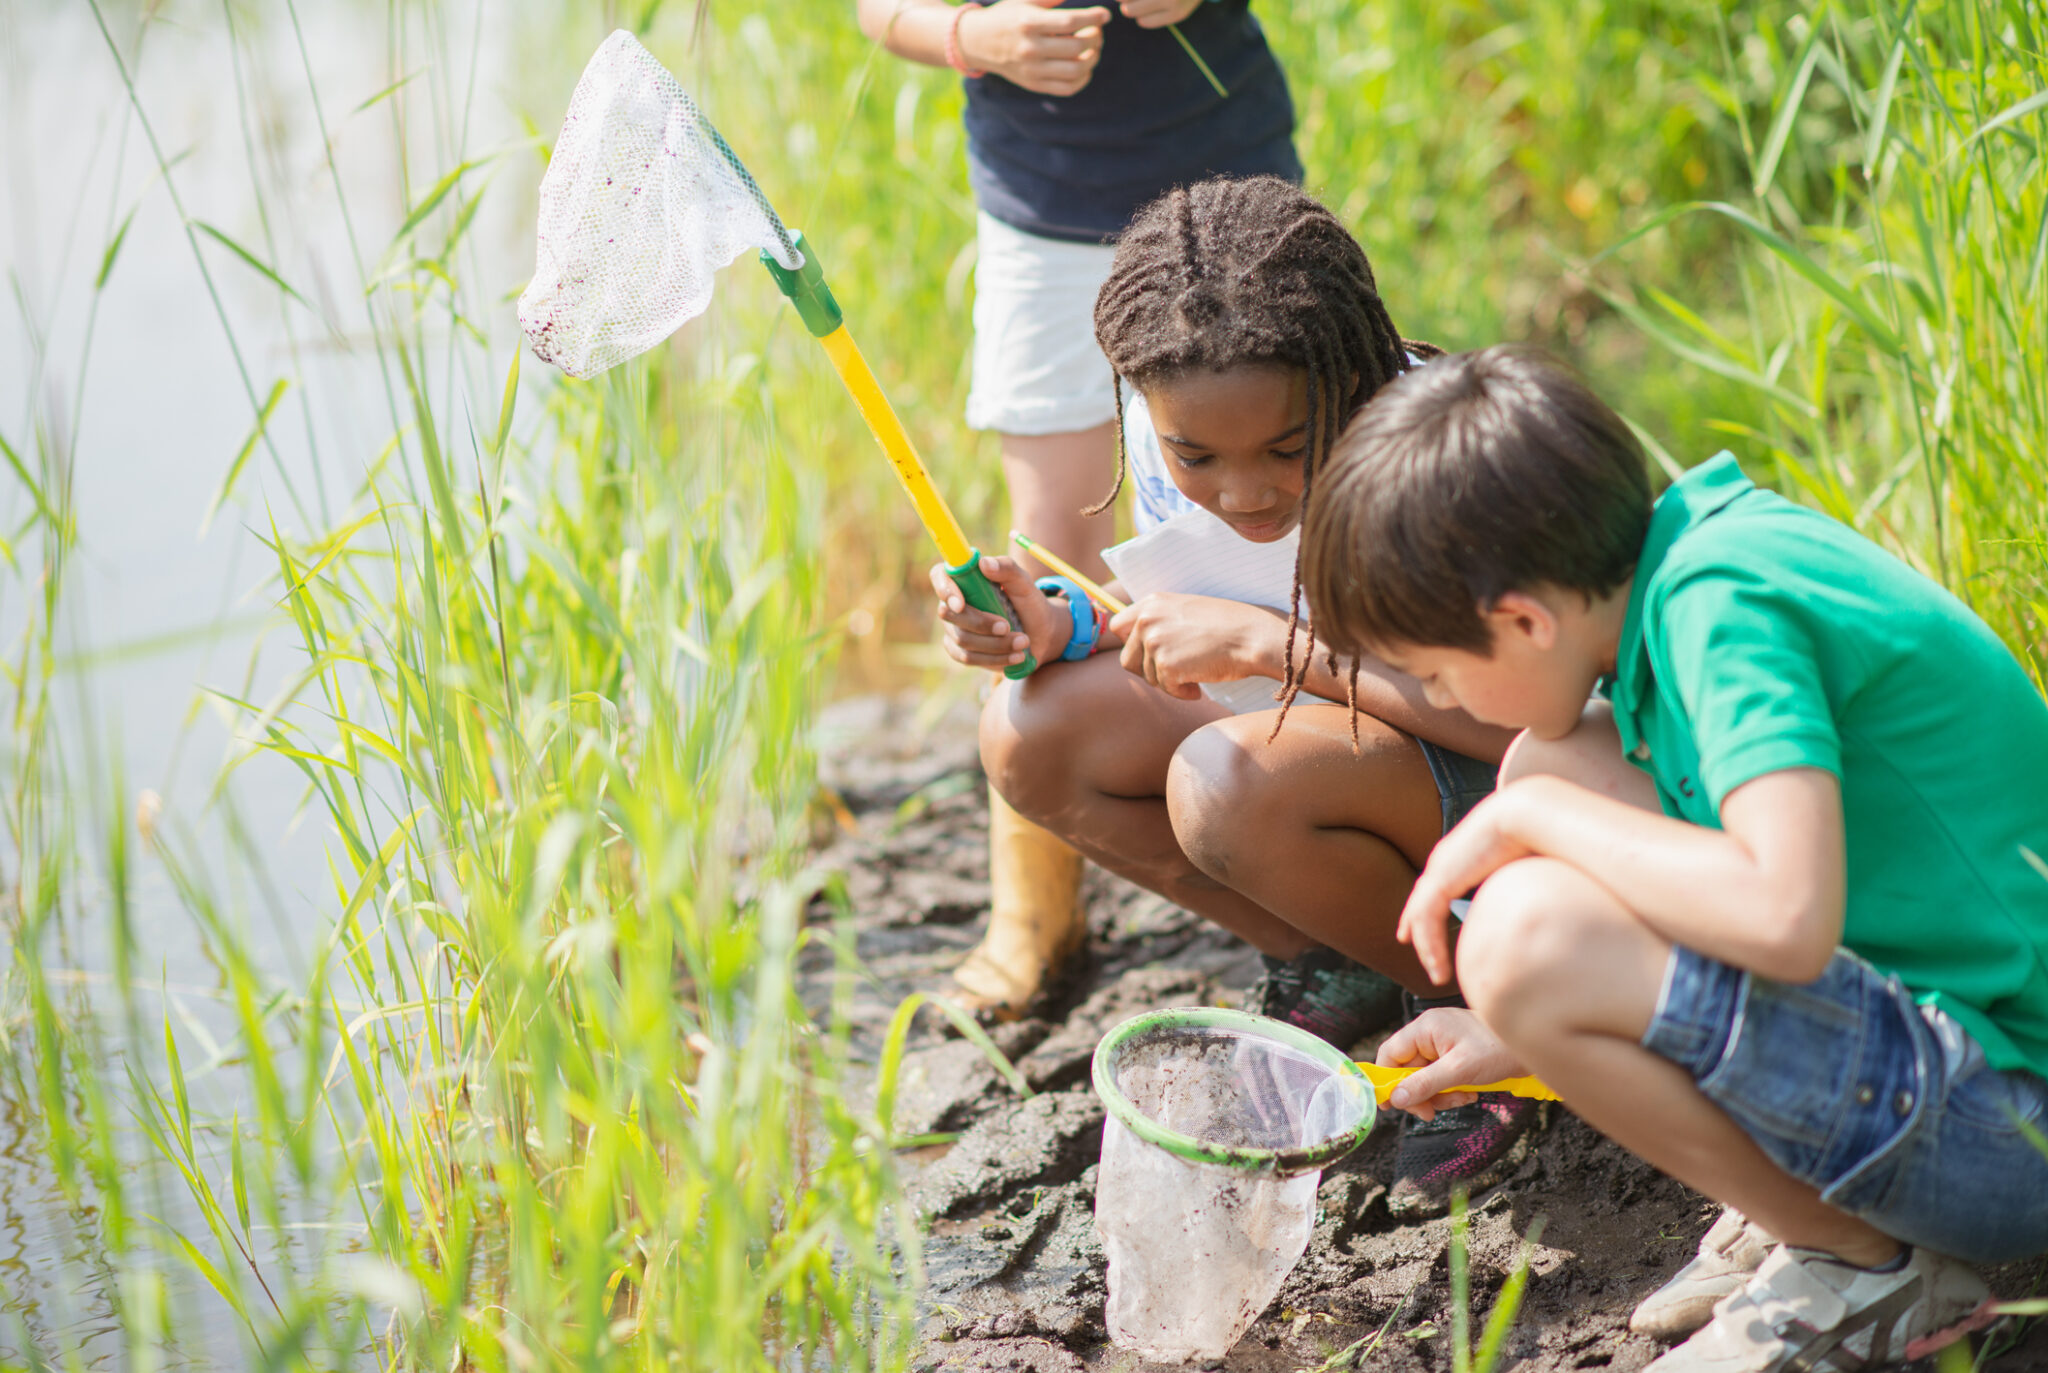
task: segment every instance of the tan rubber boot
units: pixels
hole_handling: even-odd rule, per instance
[[[984,938],[955,971],[956,999],[965,1010],[1000,1021],[1016,1020],[1085,940],[1086,921],[1078,902],[1083,857],[1059,838],[1020,815],[991,786],[989,791],[991,910]]]

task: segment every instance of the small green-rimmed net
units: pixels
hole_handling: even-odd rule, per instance
[[[1109,1113],[1141,1140],[1186,1160],[1282,1177],[1322,1169],[1362,1144],[1373,1126],[1377,1104],[1370,1082],[1345,1054],[1307,1033],[1279,1021],[1242,1012],[1215,1008],[1178,1008],[1147,1013],[1118,1025],[1100,1042],[1093,1059],[1093,1084]]]

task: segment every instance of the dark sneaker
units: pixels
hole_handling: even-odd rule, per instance
[[[1410,1116],[1397,1148],[1393,1183],[1387,1198],[1389,1213],[1402,1218],[1426,1218],[1447,1213],[1454,1189],[1473,1195],[1504,1180],[1526,1157],[1544,1119],[1544,1103],[1501,1092],[1482,1093],[1473,1104],[1437,1112],[1429,1122]]]
[[[1243,1009],[1293,1024],[1342,1050],[1398,1020],[1402,1010],[1402,989],[1390,979],[1328,948],[1315,948],[1287,962],[1261,955],[1266,972],[1247,993]]]

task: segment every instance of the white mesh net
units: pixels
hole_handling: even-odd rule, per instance
[[[536,355],[574,377],[590,376],[653,347],[709,305],[715,272],[750,249],[766,249],[791,270],[802,264],[764,198],[677,81],[630,33],[620,29],[603,42],[578,81],[540,188],[536,273],[518,301],[519,321]]]
[[[1315,1216],[1320,1169],[1294,1175],[1192,1161],[1138,1137],[1114,1111],[1106,1124],[1096,1194],[1096,1226],[1108,1257],[1106,1323],[1113,1344],[1160,1363],[1220,1359],[1267,1308],[1306,1249]],[[1359,1078],[1277,1040],[1242,1031],[1168,1025],[1125,1041],[1101,1066],[1133,1110],[1152,1123],[1211,1146],[1287,1151],[1361,1133],[1374,1114],[1371,1093]]]

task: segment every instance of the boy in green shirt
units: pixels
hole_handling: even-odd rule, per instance
[[[1695,1262],[1639,1310],[1638,1328],[1695,1336],[1650,1366],[1659,1373],[1856,1369],[1922,1356],[1992,1319],[1988,1290],[1961,1261],[2013,1260],[2048,1248],[2048,868],[2048,707],[2005,647],[1958,600],[1842,526],[1752,486],[1727,454],[1691,471],[1652,506],[1641,448],[1625,424],[1578,380],[1537,354],[1492,348],[1441,360],[1396,380],[1352,423],[1318,479],[1305,522],[1303,584],[1325,643],[1372,654],[1421,680],[1431,704],[1523,730],[1503,766],[1501,789],[1436,846],[1402,916],[1401,933],[1440,984],[1457,979],[1472,1010],[1432,1012],[1386,1042],[1382,1062],[1430,1061],[1393,1100],[1425,1116],[1468,1099],[1448,1086],[1537,1072],[1582,1116],[1626,1147],[1730,1208]],[[1455,930],[1449,902],[1477,888],[1467,920]]]

